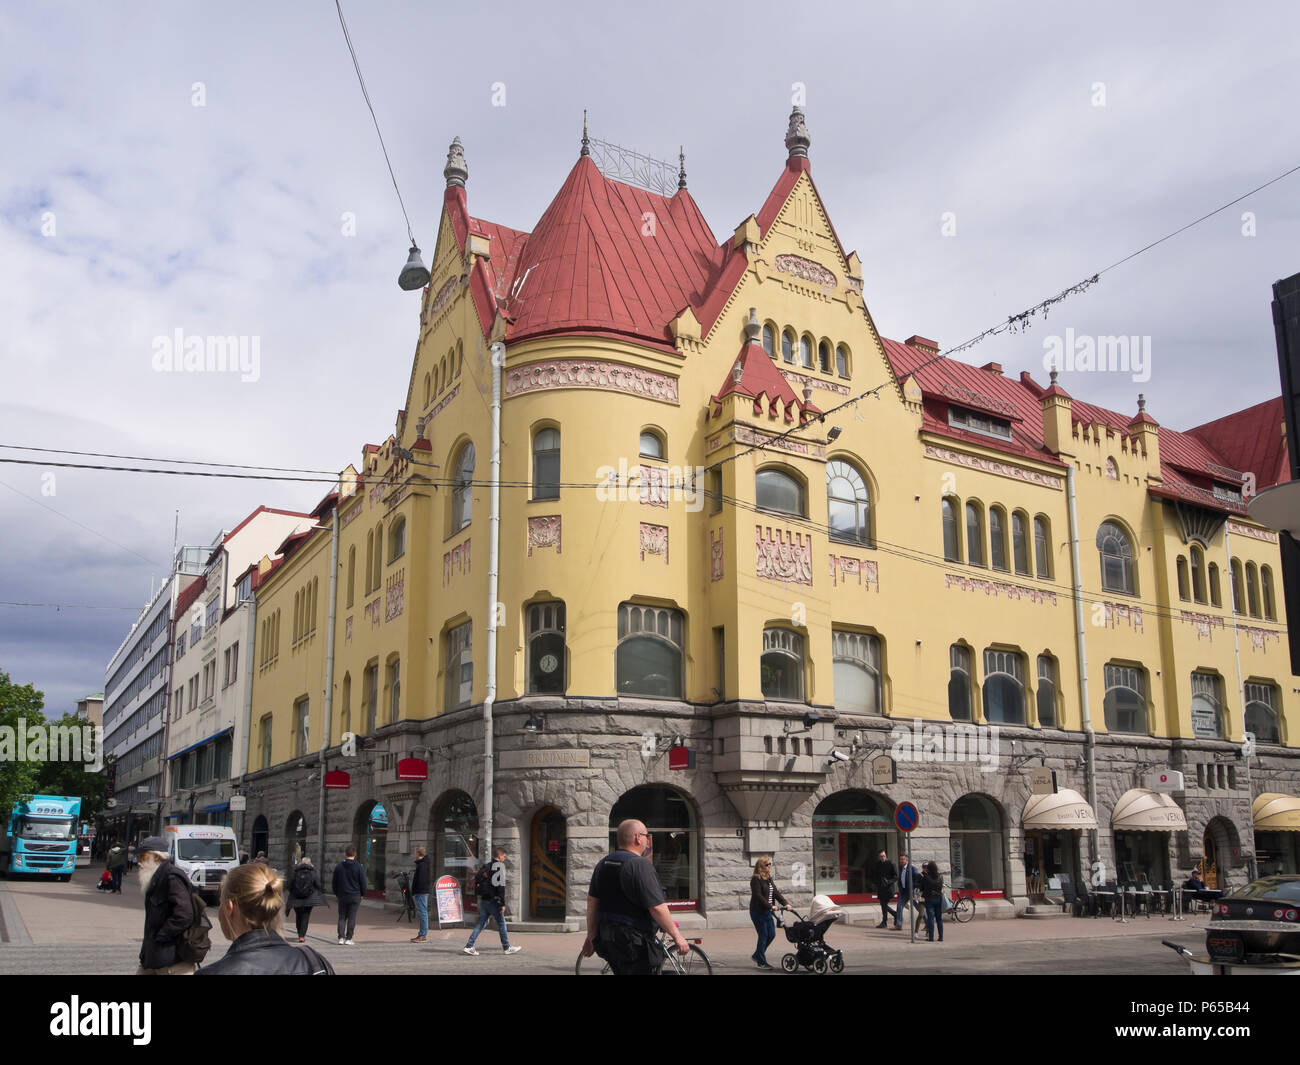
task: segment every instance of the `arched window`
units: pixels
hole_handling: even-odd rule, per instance
[[[367,536],[367,546],[365,576],[364,593],[368,594],[373,590],[371,582],[374,568],[374,556],[375,552],[374,533],[374,529],[368,531]]]
[[[533,444],[533,500],[558,499],[560,494],[560,475],[561,439],[559,430],[554,428],[544,428],[535,433]]]
[[[803,700],[804,673],[803,636],[788,629],[777,627],[769,627],[764,630],[762,636],[762,651],[760,667],[762,693],[765,699],[791,701]]]
[[[976,794],[966,794],[953,805],[949,817],[951,887],[960,890],[1004,891],[1005,886],[1005,857],[1007,853],[1001,813],[994,803],[984,796]]]
[[[616,684],[618,694],[681,698],[683,690],[683,615],[678,611],[623,602],[618,610],[618,644],[616,652]]]
[[[1016,573],[1024,575],[1031,575],[1028,550],[1028,517],[1022,512],[1017,511],[1012,514],[1012,537],[1013,563]]]
[[[1273,580],[1271,569],[1267,566],[1263,566],[1260,571],[1264,618],[1271,620],[1276,620]]]
[[[953,644],[950,648],[950,678],[948,688],[948,697],[950,716],[954,721],[970,721],[972,716],[972,695],[971,654],[968,648],[960,644]]]
[[[811,337],[805,334],[799,340],[800,360],[802,366],[809,369],[813,369],[813,343]]]
[[[349,548],[348,554],[347,571],[347,586],[346,607],[351,610],[354,606],[355,598],[356,546],[354,545]]]
[[[383,524],[381,520],[376,526],[374,532],[374,540],[375,548],[373,562],[373,568],[371,576],[371,590],[377,590],[381,587],[382,579],[383,555],[384,543]]]
[[[1210,563],[1208,567],[1209,589],[1210,600],[1212,605],[1216,607],[1222,607],[1221,595],[1219,569],[1218,565],[1214,563]]]
[[[831,347],[828,341],[823,339],[818,346],[818,362],[820,371],[826,373],[830,373],[832,369],[831,360],[832,356]]]
[[[881,690],[880,640],[877,636],[836,630],[832,632],[834,701],[837,711],[850,711],[877,714],[882,713]]]
[[[1105,694],[1104,699],[1104,717],[1107,730],[1113,733],[1147,734],[1145,672],[1141,668],[1117,664],[1107,663],[1104,667]]]
[[[1192,544],[1189,550],[1190,559],[1191,587],[1193,599],[1199,603],[1207,603],[1205,584],[1205,566],[1204,553],[1198,545]]]
[[[1136,595],[1134,580],[1132,546],[1126,532],[1115,522],[1104,522],[1098,529],[1096,544],[1100,558],[1102,585],[1104,590]]]
[[[1038,679],[1036,699],[1036,707],[1039,727],[1058,728],[1057,713],[1057,675],[1055,659],[1048,655],[1039,655],[1037,659],[1037,671]]]
[[[870,500],[865,478],[855,466],[844,460],[834,460],[827,464],[828,523],[831,539],[846,542],[853,542],[865,545],[870,543]]]
[[[649,429],[645,429],[640,432],[639,443],[639,453],[641,457],[662,460],[666,459],[666,445],[663,437],[659,432]]]
[[[472,513],[472,486],[475,464],[475,450],[472,442],[467,442],[461,447],[454,464],[454,482],[451,505],[450,533],[454,533],[464,528],[470,524]]]
[[[782,332],[781,343],[782,358],[787,363],[794,363],[795,336],[792,330],[787,329]]]
[[[543,602],[527,607],[528,692],[532,694],[562,694],[566,689],[565,606],[563,602]]]
[[[431,374],[425,373],[423,381],[423,405],[428,407],[431,397]]]
[[[1245,711],[1245,730],[1254,734],[1258,743],[1279,745],[1283,742],[1281,736],[1277,689],[1273,685],[1247,681],[1245,685],[1246,706]]]
[[[449,378],[448,363],[452,356],[450,350],[447,355],[440,360],[438,375],[439,385],[439,392],[446,388]]]
[[[967,554],[968,564],[984,566],[983,527],[982,514],[980,506],[972,501],[965,504],[966,526]]]
[[[1052,577],[1051,553],[1050,548],[1050,523],[1046,517],[1041,515],[1034,518],[1034,545],[1037,577],[1048,579]]]
[[[1230,578],[1233,607],[1234,611],[1239,614],[1245,613],[1242,570],[1240,561],[1234,558],[1230,562]]]
[[[776,358],[775,340],[776,334],[775,326],[769,322],[764,324],[762,331],[762,346],[765,352],[770,356]]]
[[[461,370],[463,359],[463,341],[457,340],[456,349],[455,365],[453,373],[453,377],[459,377]]]
[[[640,820],[651,835],[650,859],[665,896],[670,901],[686,904],[685,909],[695,909],[688,901],[700,899],[700,870],[703,845],[695,814],[689,801],[674,788],[648,784],[626,791],[614,804],[609,815],[610,850],[617,845],[614,834],[620,822],[629,819]]]
[[[1187,560],[1181,555],[1176,558],[1176,568],[1177,586],[1179,598],[1185,601],[1189,599],[1189,578]]]
[[[806,509],[804,487],[798,479],[780,469],[763,469],[756,474],[756,502],[759,509],[801,517],[806,517]]]
[[[350,672],[346,672],[343,679],[342,688],[338,739],[342,740],[343,734],[351,731],[351,701],[352,681]]]
[[[958,503],[956,499],[951,497],[945,497],[942,501],[942,517],[944,552],[945,560],[957,562],[961,562],[960,537],[958,518]]]
[[[392,658],[388,664],[388,672],[387,679],[389,711],[388,721],[393,724],[400,719],[400,662],[399,658]]]
[[[1007,561],[1005,512],[1001,506],[992,506],[989,511],[990,558],[992,568],[1004,571],[1008,569]]]
[[[1213,674],[1194,672],[1191,676],[1191,689],[1192,695],[1190,707],[1194,735],[1203,738],[1225,738],[1224,719],[1221,678]]]
[[[985,720],[991,724],[1025,724],[1025,692],[1023,656],[1016,652],[991,649],[984,651],[984,664],[983,703]]]
[[[1247,562],[1245,569],[1247,604],[1250,616],[1255,617],[1260,617],[1260,602],[1258,584],[1258,571],[1255,563]]]
[[[400,516],[390,523],[388,535],[388,541],[389,547],[388,558],[389,564],[405,554],[405,533],[406,521],[404,517]]]
[[[365,734],[370,736],[375,730],[378,723],[379,677],[379,667],[377,661],[373,661],[366,666],[363,675],[363,693]]]
[[[849,354],[847,349],[843,344],[836,347],[836,371],[839,377],[849,378]]]
[[[447,631],[445,638],[445,680],[446,684],[445,710],[454,710],[469,706],[473,699],[472,622],[467,622]]]

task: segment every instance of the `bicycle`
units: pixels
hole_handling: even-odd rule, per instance
[[[408,922],[413,922],[418,917],[413,896],[410,891],[410,875],[403,871],[398,873],[396,877],[402,896],[402,907],[399,911],[395,923],[399,923],[405,918]]]
[[[653,942],[652,955],[656,957],[662,955],[654,975],[712,975],[712,967],[707,955],[700,946],[701,939],[687,939],[691,951],[684,956],[675,949],[671,940],[663,930],[658,930]],[[575,964],[575,975],[613,975],[612,968],[596,954],[587,959],[580,953]]]
[[[950,902],[949,908],[943,911],[943,920],[958,923],[966,923],[974,918],[976,910],[976,903],[974,899],[968,896],[953,900],[950,895],[946,895]],[[916,913],[914,924],[915,931],[919,932],[923,927],[925,922],[924,900],[920,892],[916,891],[913,897],[913,903]]]

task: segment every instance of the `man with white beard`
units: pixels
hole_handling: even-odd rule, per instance
[[[169,856],[167,840],[156,836],[145,839],[140,845],[136,875],[145,900],[145,922],[138,974],[192,975],[196,968],[193,962],[180,961],[177,950],[178,941],[195,920],[188,881]]]

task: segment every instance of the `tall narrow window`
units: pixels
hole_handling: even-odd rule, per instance
[[[447,632],[446,638],[446,710],[453,710],[470,706],[473,696],[472,623],[467,622]]]
[[[261,727],[260,743],[261,749],[261,768],[269,768],[272,763],[272,715],[267,715],[262,718],[260,723]]]
[[[371,591],[379,590],[382,583],[383,553],[384,541],[383,524],[381,520],[375,527],[375,550],[373,562],[373,570],[371,576]]]
[[[1056,707],[1057,699],[1056,664],[1052,656],[1040,655],[1037,659],[1037,668],[1038,680],[1036,700],[1039,727],[1058,728]]]
[[[1208,567],[1208,577],[1210,600],[1212,605],[1216,607],[1222,607],[1219,568],[1216,563],[1210,563]]]
[[[1189,550],[1190,562],[1192,596],[1195,601],[1202,604],[1207,602],[1205,586],[1205,568],[1204,553],[1198,545],[1192,544]]]
[[[1012,532],[1013,562],[1016,574],[1031,575],[1028,551],[1027,516],[1020,512],[1014,512],[1012,516]]]
[[[762,652],[760,666],[762,692],[765,699],[789,701],[803,700],[804,659],[803,654],[803,636],[785,628],[771,627],[765,629],[762,635]]]
[[[881,658],[879,637],[867,634],[835,630],[832,632],[834,700],[837,710],[878,714],[882,712],[881,689]]]
[[[813,369],[813,347],[811,338],[806,335],[801,337],[799,342],[800,360],[802,366],[809,369]]]
[[[1187,561],[1181,554],[1176,560],[1176,567],[1177,587],[1179,598],[1185,601],[1190,598],[1189,591],[1189,577]]]
[[[675,610],[624,603],[619,606],[616,660],[616,686],[619,694],[681,698],[683,690],[683,615]]]
[[[547,602],[530,605],[527,609],[528,693],[536,694],[562,694],[566,689],[565,605],[561,602]]]
[[[1192,695],[1190,709],[1194,734],[1201,738],[1225,739],[1221,678],[1213,674],[1194,672],[1191,676],[1191,689]]]
[[[844,460],[835,460],[826,465],[828,506],[828,522],[831,538],[838,541],[851,542],[865,545],[870,543],[870,500],[864,477],[856,467]]]
[[[295,725],[295,757],[301,757],[309,753],[309,699],[305,697],[296,702],[294,715]]]
[[[983,707],[985,720],[991,724],[1025,724],[1025,690],[1023,657],[1016,652],[988,649],[984,653]]]
[[[827,340],[821,340],[818,346],[818,353],[819,369],[825,373],[830,373],[832,369],[831,360],[832,359],[831,346]]]
[[[406,548],[406,519],[400,516],[390,523],[388,538],[389,544],[388,561],[391,563],[404,555]]]
[[[352,680],[350,672],[346,672],[343,681],[342,688],[339,735],[340,741],[344,733],[350,732],[352,727],[351,718],[351,706]]]
[[[364,590],[364,594],[368,594],[373,590],[371,584],[371,578],[373,573],[374,555],[375,548],[374,539],[374,531],[370,530],[367,534],[367,545]]]
[[[450,532],[454,533],[470,525],[472,510],[472,486],[475,464],[475,452],[473,442],[466,442],[459,451],[454,467],[454,485],[452,495]]]
[[[960,562],[961,558],[957,503],[954,499],[946,497],[942,500],[942,527],[945,559],[949,561]]]
[[[775,328],[771,323],[767,323],[763,326],[762,333],[762,346],[765,352],[774,359],[776,355],[775,346]]]
[[[981,509],[976,503],[968,502],[965,507],[966,521],[967,553],[967,562],[972,565],[984,565],[983,526]]]
[[[1136,595],[1133,567],[1133,554],[1132,545],[1125,531],[1115,522],[1105,522],[1099,527],[1096,543],[1100,559],[1102,586],[1104,590]]]
[[[346,607],[351,610],[354,606],[354,601],[356,565],[356,549],[355,545],[349,548],[347,566],[347,584]]]
[[[1260,617],[1260,604],[1258,584],[1258,571],[1254,562],[1248,562],[1245,567],[1247,604],[1250,617]]]
[[[373,734],[377,726],[377,717],[379,693],[378,663],[372,663],[366,667],[364,674],[364,687],[363,691],[365,722],[365,734]]]
[[[533,449],[533,496],[534,500],[557,499],[560,495],[560,475],[561,443],[560,432],[552,427],[538,431],[534,438]]]
[[[949,709],[951,718],[956,721],[970,721],[972,716],[972,691],[971,658],[970,649],[960,644],[955,644],[950,646],[950,678],[948,688]]]
[[[1038,577],[1050,579],[1052,575],[1050,544],[1050,526],[1048,520],[1041,515],[1034,518],[1034,533],[1036,572]]]
[[[795,338],[793,332],[788,329],[783,331],[781,341],[782,358],[787,363],[794,363],[794,358]]]
[[[1107,731],[1115,733],[1147,734],[1145,672],[1137,667],[1109,663],[1104,666],[1105,693],[1104,700],[1104,715]]]
[[[1005,531],[1005,512],[1000,506],[990,507],[989,514],[990,560],[993,568],[1004,571],[1008,570]]]
[[[1260,572],[1264,617],[1270,620],[1276,620],[1273,580],[1271,568],[1267,566],[1262,566]]]
[[[1240,561],[1234,558],[1230,562],[1230,577],[1231,591],[1234,611],[1239,614],[1245,613],[1244,595],[1242,570]]]
[[[1274,685],[1248,681],[1245,685],[1245,730],[1254,734],[1258,743],[1278,745],[1283,743],[1280,726],[1278,689]]]
[[[400,660],[395,659],[388,665],[389,713],[388,719],[390,723],[398,722],[400,715]]]
[[[848,350],[842,344],[836,347],[836,371],[838,376],[846,379],[849,375],[849,361]]]

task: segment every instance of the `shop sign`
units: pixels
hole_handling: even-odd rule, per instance
[[[842,832],[849,831],[891,831],[894,826],[890,818],[875,814],[823,814],[814,817],[812,827],[816,829],[829,829]]]
[[[464,919],[461,888],[460,882],[454,877],[445,874],[436,881],[435,888],[437,918],[439,925],[462,923]]]
[[[324,787],[327,789],[350,789],[350,776],[346,771],[338,770],[326,772],[324,779]]]
[[[402,781],[423,781],[428,779],[428,762],[418,758],[405,758],[400,760],[397,765],[397,780]]]
[[[896,761],[890,755],[881,755],[873,760],[871,764],[872,782],[873,786],[891,785],[897,783]]]
[[[1185,790],[1185,780],[1183,772],[1167,769],[1155,769],[1152,774],[1151,789],[1156,792],[1172,792]]]
[[[229,801],[229,810],[232,812],[241,812],[246,811],[247,801],[246,797],[242,795],[232,795]]]
[[[569,749],[559,748],[557,749],[504,751],[498,756],[501,769],[562,768],[588,768],[590,764],[590,749]]]
[[[1055,771],[1045,767],[1040,767],[1033,770],[1030,775],[1031,794],[1053,794],[1057,792]]]
[[[684,746],[676,746],[669,749],[669,770],[682,770],[694,768],[694,751]]]

